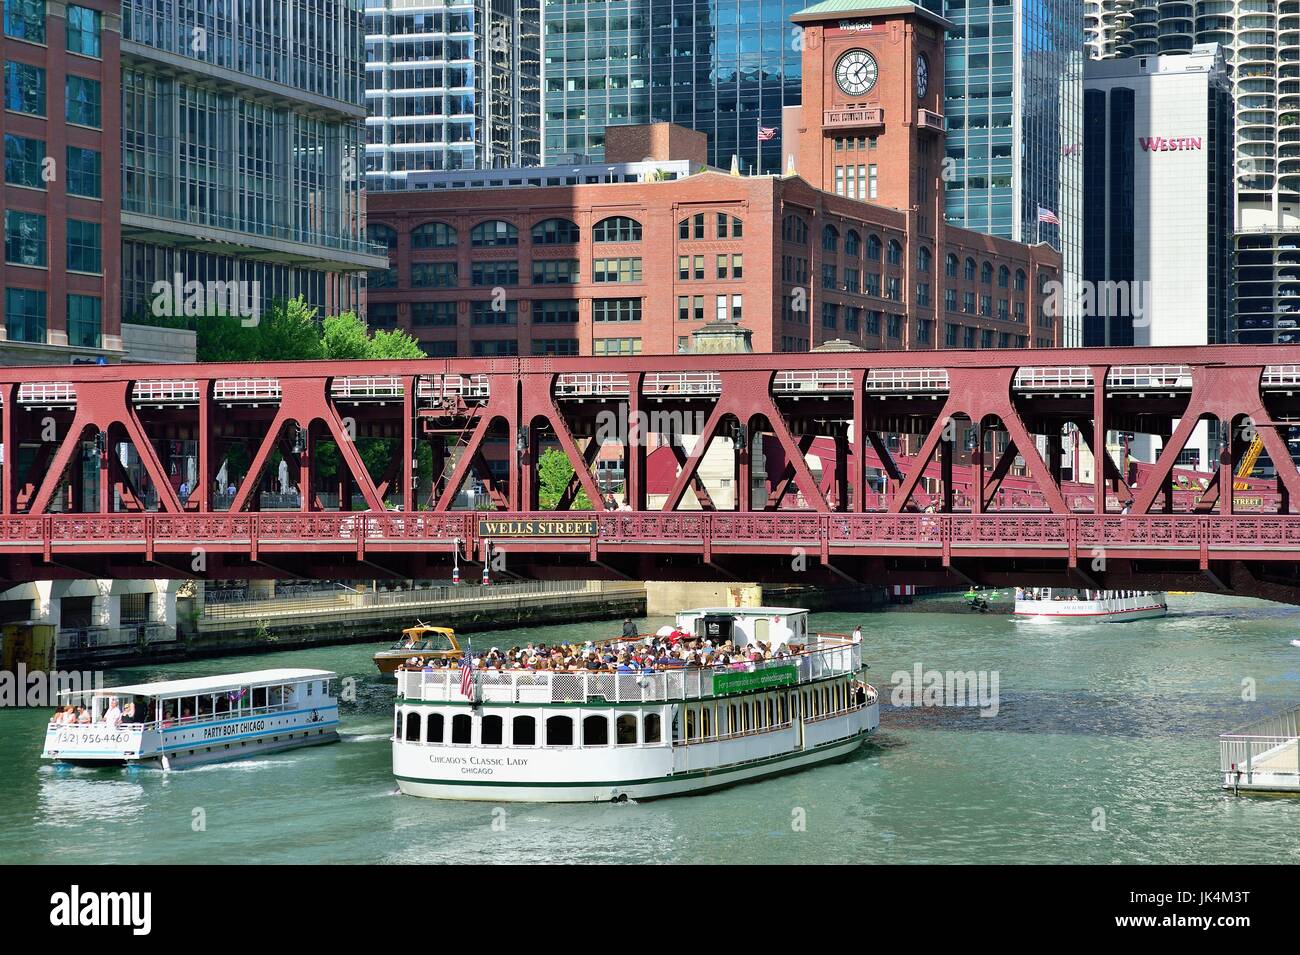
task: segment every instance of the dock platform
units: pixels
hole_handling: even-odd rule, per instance
[[[1300,705],[1222,735],[1220,739],[1222,788],[1239,793],[1300,794]]]

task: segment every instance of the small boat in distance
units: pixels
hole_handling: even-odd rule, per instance
[[[135,764],[153,764],[173,769],[336,741],[340,714],[332,686],[338,675],[330,671],[303,669],[273,669],[207,677],[65,692],[60,695],[60,706],[48,725],[42,757],[61,763],[96,766]]]
[[[429,659],[458,660],[463,651],[454,631],[450,628],[432,626],[421,623],[402,630],[402,637],[388,649],[375,653],[373,659],[380,672],[386,675],[393,675],[401,665],[413,657]]]
[[[866,682],[859,637],[809,632],[806,609],[758,608],[705,608],[682,611],[667,635],[589,644],[574,655],[564,648],[540,646],[514,656],[487,656],[462,669],[454,661],[399,670],[392,740],[393,770],[402,793],[432,798],[526,802],[576,802],[641,800],[702,792],[800,769],[851,755],[879,724],[878,692]]]
[[[1165,592],[1084,590],[1055,588],[1017,588],[1014,613],[1018,618],[1042,621],[1107,622],[1125,622],[1162,617],[1167,614],[1167,601]]]

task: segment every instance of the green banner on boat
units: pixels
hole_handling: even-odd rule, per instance
[[[749,672],[726,672],[713,674],[713,690],[715,695],[723,695],[792,685],[798,682],[797,668],[793,665],[782,665]]]

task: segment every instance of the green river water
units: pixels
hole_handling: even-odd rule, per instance
[[[341,743],[184,771],[56,768],[39,759],[48,710],[0,710],[0,862],[122,863],[885,862],[1300,862],[1300,798],[1235,798],[1219,791],[1217,734],[1300,701],[1299,609],[1242,599],[1173,596],[1167,619],[1126,624],[1042,625],[1015,621],[1005,614],[906,612],[814,615],[813,629],[846,632],[860,621],[873,682],[884,690],[880,732],[846,762],[707,794],[636,805],[512,805],[432,801],[398,795],[390,773],[391,683],[379,679],[369,658],[378,645],[329,647],[108,671],[109,684],[284,666],[320,667],[358,678],[357,700],[343,705]],[[993,718],[965,708],[905,708],[890,705],[891,674],[924,669],[997,672],[1001,705]],[[612,635],[617,622],[478,634],[470,642],[482,646]],[[1257,700],[1242,702],[1244,680],[1253,681]]]

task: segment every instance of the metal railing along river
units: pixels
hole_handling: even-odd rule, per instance
[[[1240,784],[1248,786],[1255,782],[1256,774],[1266,774],[1275,786],[1300,788],[1300,705],[1279,713],[1220,736],[1221,772],[1226,776],[1240,774]]]
[[[732,692],[805,684],[815,680],[855,673],[861,666],[861,645],[840,637],[821,636],[815,641],[818,646],[784,658],[716,667],[680,667],[630,672],[477,669],[474,673],[474,699],[489,702],[518,703],[577,703],[601,701],[613,704],[700,699]],[[442,669],[398,671],[399,696],[408,700],[427,702],[463,701],[459,668],[453,666]]]
[[[610,593],[630,589],[642,589],[642,585],[623,582],[585,581],[521,581],[483,586],[465,584],[441,586],[408,590],[352,592],[333,591],[317,595],[274,598],[205,604],[202,616],[207,619],[256,618],[323,611],[362,610],[374,608],[442,604],[452,605],[473,602],[516,599],[532,595],[542,596]]]

